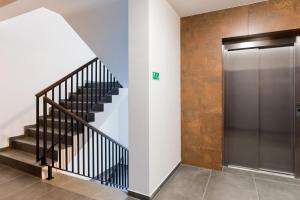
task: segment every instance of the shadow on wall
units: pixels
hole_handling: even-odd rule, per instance
[[[89,61],[96,57],[96,56],[66,21],[58,14],[44,8],[41,8],[22,15],[0,22],[0,53],[1,57],[0,78],[0,87],[3,94],[1,97],[0,111],[0,148],[7,147],[9,142],[9,138],[15,136],[24,134],[24,126],[34,124],[35,122],[35,100],[34,95],[39,91],[50,85]]]
[[[90,0],[86,1],[82,0],[79,1],[69,0],[19,0],[4,7],[0,9],[0,21],[28,12],[41,7],[44,7],[62,15],[80,36],[104,63],[117,78],[124,87],[128,86],[128,0]]]

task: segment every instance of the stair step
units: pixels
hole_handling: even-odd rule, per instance
[[[15,149],[29,153],[34,154],[36,153],[36,139],[32,137],[24,136],[16,138],[15,138],[11,140],[11,146]],[[56,145],[54,149],[54,159],[57,160],[58,156],[58,146]],[[42,145],[43,147],[43,140],[40,139],[39,142],[39,147],[40,145],[39,151],[41,156],[43,151]],[[51,147],[51,143],[49,140],[47,143],[47,149],[50,149]],[[51,151],[48,152],[47,157],[51,158]],[[63,143],[60,148],[65,149],[65,145]]]
[[[9,148],[6,149],[0,152],[0,163],[2,163],[9,166],[25,172],[37,177],[44,179],[47,177],[47,167],[45,166],[40,166],[40,163],[36,162],[36,155],[15,149]]]
[[[36,138],[36,126],[32,127],[25,128],[25,135],[29,137]],[[60,141],[59,140],[59,130],[58,128],[54,128],[54,142]],[[48,141],[52,141],[52,129],[53,128],[49,127],[47,129],[47,139]],[[64,144],[65,144],[65,128],[61,129],[61,143]],[[71,131],[68,131],[67,134],[67,139],[68,144],[71,144],[72,140],[72,135]],[[40,127],[39,132],[39,137],[42,141],[44,137],[44,132],[43,127]],[[75,128],[73,128],[73,135],[76,136],[77,134],[77,132]],[[80,126],[79,129],[81,128]]]
[[[60,104],[68,109],[72,110],[71,109],[72,106],[74,112],[76,112],[77,107],[80,111],[83,107],[83,110],[86,110],[88,106],[88,108],[93,111],[102,112],[104,111],[104,103],[94,103],[93,101],[93,106],[91,102],[87,102],[73,101],[72,102],[68,100],[65,104],[65,100],[61,100],[61,102]]]
[[[78,116],[83,118],[88,122],[94,122],[95,120],[95,115],[94,111],[91,111],[87,113],[85,110],[84,112],[78,111]],[[54,113],[54,118],[59,118],[59,111],[58,109],[54,109],[53,115]],[[61,119],[66,117],[65,116],[65,115],[62,111],[61,113]],[[67,114],[67,120],[70,120],[70,118]],[[52,108],[50,108],[50,113],[52,113]],[[77,114],[77,112],[73,111],[74,114]],[[68,109],[70,112],[72,111]]]
[[[89,93],[90,95],[93,90],[93,94],[96,94],[96,90],[97,90],[97,94],[103,94],[103,91],[106,92],[106,89],[102,89],[101,87],[101,89],[93,87],[94,88],[88,87],[90,88],[84,87],[79,87],[78,89],[78,93],[81,94],[86,94]],[[119,95],[119,88],[114,88],[113,90],[108,93],[111,95]]]
[[[98,82],[97,83],[95,82],[88,82],[90,83],[86,83],[85,86],[87,88],[91,88],[92,85],[93,89],[97,85],[98,88],[102,87],[107,88],[107,84],[108,85],[110,89],[110,85],[113,89],[114,84],[109,82],[100,82],[102,83]],[[115,84],[115,88],[122,88],[122,85],[118,84],[117,85],[117,81]]]
[[[96,96],[94,93],[93,96],[91,94],[87,95],[83,94],[85,95],[74,93],[72,95],[71,93],[71,97],[70,95],[69,101],[71,100],[75,101],[79,100],[77,101],[82,101],[82,99],[85,103],[86,101],[90,102],[91,101],[96,102],[100,101],[99,102],[111,103],[112,101],[112,97],[111,95],[105,96],[100,99],[100,95],[98,95]],[[95,98],[97,97],[97,99]]]
[[[65,122],[65,118],[62,118],[61,116],[60,125],[61,129],[65,129],[65,124],[67,124],[67,127],[70,127],[71,125],[71,121],[70,119],[66,121],[66,123]],[[59,118],[55,118],[54,116],[53,120],[54,124],[54,127],[58,129],[59,127]],[[52,118],[53,117],[49,116],[47,118],[47,125],[48,127],[52,127]],[[39,120],[40,125],[43,125],[44,119],[43,117],[40,117]],[[74,128],[76,125],[76,123],[74,119],[73,122]],[[33,126],[28,126],[31,127]],[[27,128],[29,127],[24,127]]]

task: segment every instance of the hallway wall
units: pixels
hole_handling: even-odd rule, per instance
[[[300,28],[300,0],[270,0],[270,1],[214,12],[182,18],[181,23],[181,79],[182,87],[181,91],[182,111],[182,157],[183,163],[190,164],[197,166],[217,169],[221,169],[222,165],[223,139],[223,115],[222,70],[222,38],[232,37],[284,30]]]
[[[0,21],[28,12],[41,7],[44,7],[60,14],[65,18],[72,27],[104,63],[117,78],[125,88],[128,86],[128,0],[46,0],[20,0],[16,1],[10,0],[3,1],[8,5],[2,7],[0,2]]]

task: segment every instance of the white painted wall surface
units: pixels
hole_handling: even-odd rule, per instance
[[[149,15],[148,17],[149,9],[148,0],[129,0],[129,88],[129,140],[129,179],[129,190],[142,194],[149,195]]]
[[[157,188],[167,177],[181,161],[181,106],[180,102],[181,96],[180,81],[180,17],[173,9],[166,0],[150,0],[150,13],[149,24],[150,28],[149,41],[150,85],[150,93],[149,97],[150,101],[149,118],[149,148],[150,170],[150,194],[153,194]],[[152,80],[151,76],[153,71],[160,73],[160,81]]]
[[[180,93],[180,18],[166,0],[129,0],[129,138],[130,160],[130,186],[128,190],[149,196],[151,196],[156,189],[168,176],[181,160]],[[159,81],[152,80],[152,74],[153,70],[159,72],[161,77]]]
[[[22,14],[41,7],[47,8],[61,14],[80,36],[103,62],[118,79],[124,87],[128,86],[128,0],[19,0],[0,8],[0,21]]]
[[[42,8],[8,20],[0,22],[0,85],[1,90],[0,107],[0,148],[8,146],[8,141],[9,137],[20,135],[24,134],[23,129],[25,125],[35,124],[35,94],[92,59],[96,56],[85,43],[60,15],[46,9]]]
[[[117,141],[121,144],[126,147],[128,147],[128,89],[126,88],[120,88],[119,91],[119,95],[113,95],[112,98],[112,103],[105,103],[104,106],[104,112],[97,112],[95,115],[95,121],[90,124],[104,133],[108,136]]]

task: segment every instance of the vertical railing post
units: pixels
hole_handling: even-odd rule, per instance
[[[43,98],[43,123],[44,121],[43,126],[43,152],[42,161],[42,165],[46,165],[47,153],[47,103]],[[52,112],[54,112],[53,109]]]
[[[39,117],[39,98],[40,97],[36,96],[36,161],[38,162],[40,160],[39,147],[39,122],[40,124]]]
[[[47,180],[52,180],[53,179],[52,166],[48,166],[48,176]]]

